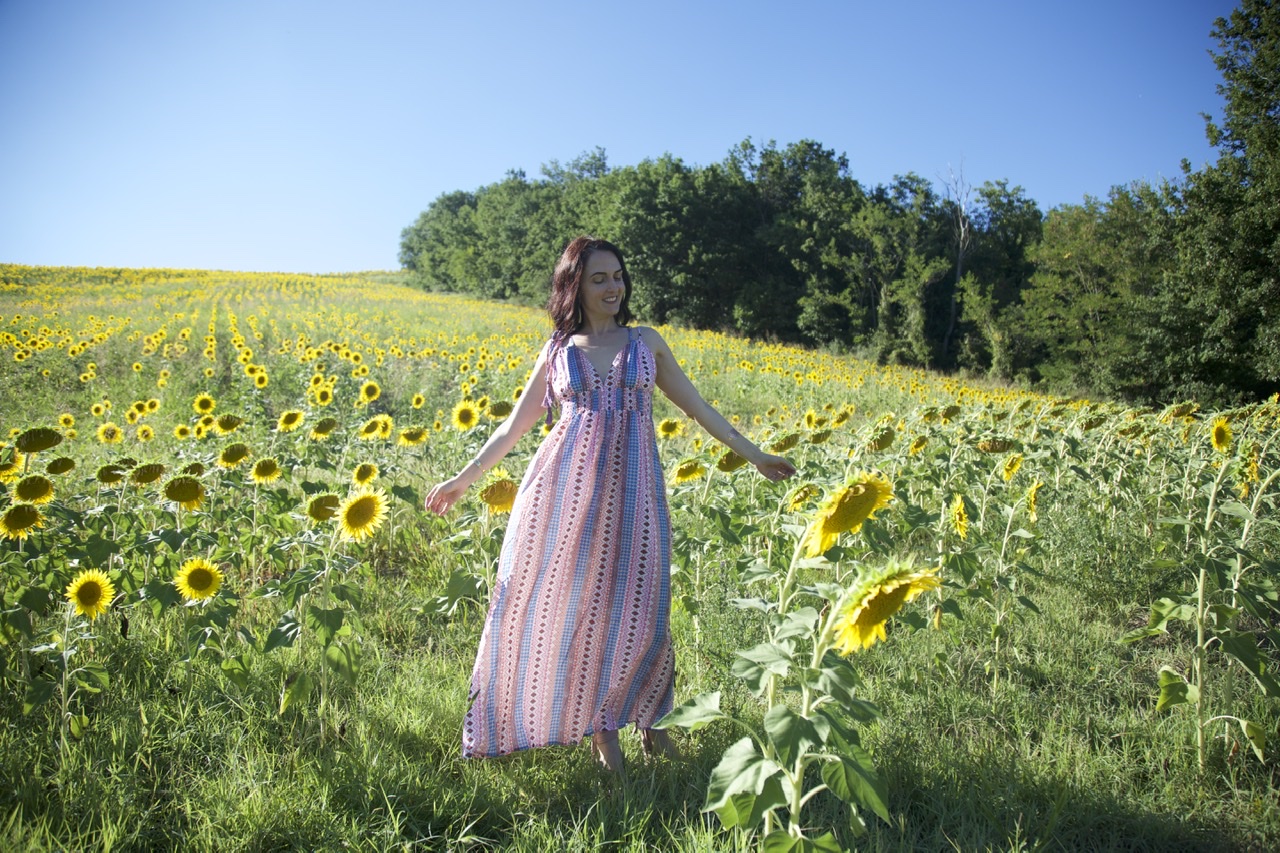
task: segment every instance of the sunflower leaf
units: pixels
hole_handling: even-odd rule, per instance
[[[54,681],[35,677],[28,686],[23,703],[23,715],[27,714],[47,701],[54,695],[57,685]]]
[[[1217,635],[1223,650],[1243,666],[1254,678],[1266,697],[1280,696],[1280,686],[1267,670],[1266,660],[1259,655],[1256,636],[1252,633],[1236,631],[1225,631]]]
[[[354,686],[361,667],[362,656],[359,644],[355,642],[348,642],[338,641],[325,648],[324,655],[326,663],[332,669],[339,674],[348,685]]]
[[[759,795],[763,793],[768,780],[781,772],[781,766],[759,753],[753,740],[749,735],[736,742],[724,752],[720,761],[713,770],[708,785],[707,797],[703,811],[715,811],[725,804],[732,795],[745,792]]]
[[[291,647],[296,639],[301,627],[294,613],[290,611],[283,614],[276,626],[268,635],[262,650],[264,654],[269,653],[279,647]]]
[[[844,802],[859,805],[872,811],[884,821],[889,824],[890,818],[887,806],[888,793],[887,784],[878,772],[869,754],[861,746],[849,745],[836,761],[824,762],[821,769],[822,778],[832,792]]]
[[[786,805],[787,799],[777,775],[767,778],[761,793],[742,792],[733,795],[720,807],[714,811],[726,828],[739,827],[749,829],[758,825],[763,820],[765,813],[776,807]]]
[[[305,617],[306,627],[315,633],[322,646],[328,646],[342,628],[346,612],[341,608],[324,609],[311,605],[306,608]]]
[[[1243,503],[1236,501],[1228,501],[1221,504],[1218,509],[1220,513],[1252,521],[1255,517],[1252,511]]]
[[[1159,672],[1159,681],[1160,689],[1156,707],[1157,712],[1179,704],[1189,703],[1194,704],[1199,700],[1199,691],[1197,687],[1191,684],[1181,675],[1166,665]]]
[[[314,686],[314,681],[308,673],[300,672],[292,680],[287,680],[281,694],[281,700],[278,714],[283,715],[290,706],[305,701],[310,695]]]
[[[715,691],[696,695],[671,711],[655,724],[655,728],[681,727],[691,732],[696,731],[716,720],[729,718],[720,708],[721,692]]]
[[[774,641],[795,637],[806,637],[812,634],[813,628],[821,616],[814,607],[803,607],[786,615],[773,636]]]
[[[1241,719],[1238,721],[1245,736],[1249,741],[1259,761],[1265,761],[1264,755],[1266,738],[1264,730],[1259,726],[1248,720]]]
[[[811,720],[802,717],[785,704],[777,704],[764,716],[763,725],[783,764],[789,765],[821,743],[822,739]]]

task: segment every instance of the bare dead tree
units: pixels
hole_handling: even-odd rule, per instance
[[[946,179],[940,177],[951,216],[953,244],[956,259],[954,284],[950,299],[949,319],[943,343],[941,356],[945,360],[950,352],[951,344],[957,326],[960,283],[963,275],[964,262],[971,242],[973,190],[964,177],[962,164],[958,174],[949,165]]]

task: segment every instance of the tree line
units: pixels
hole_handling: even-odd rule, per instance
[[[546,300],[550,271],[566,241],[581,232],[609,238],[624,248],[634,285],[633,309],[645,322],[678,324],[861,353],[880,362],[983,374],[1054,390],[1151,403],[1191,398],[1219,407],[1259,399],[1280,390],[1280,92],[1280,17],[1273,0],[1244,0],[1239,10],[1213,24],[1225,106],[1220,124],[1205,120],[1217,162],[1158,185],[1139,181],[1044,212],[1021,188],[1001,179],[972,188],[959,173],[935,183],[911,172],[870,188],[853,178],[846,156],[809,139],[780,146],[742,141],[720,163],[693,166],[670,154],[612,169],[603,148],[544,165],[535,180],[519,170],[477,190],[443,193],[402,234],[400,262],[421,287],[503,299]]]

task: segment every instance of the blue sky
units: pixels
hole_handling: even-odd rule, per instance
[[[852,175],[868,187],[910,171],[937,180],[956,169],[972,184],[1006,178],[1047,210],[1137,179],[1177,178],[1183,157],[1197,167],[1213,160],[1200,113],[1220,114],[1219,77],[1210,57],[1212,21],[1237,5],[1221,0],[953,2],[754,2],[380,2],[0,0],[0,262],[54,265],[187,267],[268,271],[327,272],[396,268],[400,232],[442,192],[480,187],[517,168],[536,178],[542,164],[602,146],[615,167],[670,153],[694,165],[718,162],[744,137],[783,144],[809,138],[848,156]]]

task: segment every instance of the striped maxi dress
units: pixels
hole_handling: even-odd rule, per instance
[[[669,628],[670,527],[663,475],[651,413],[656,371],[654,356],[636,330],[628,329],[628,341],[603,378],[574,344],[548,347],[548,394],[561,408],[561,416],[536,453],[519,488],[502,547],[497,576],[471,680],[472,703],[464,719],[463,754],[469,757],[496,756],[532,747],[576,743],[588,735],[633,723],[648,728],[672,708],[674,664]]]

